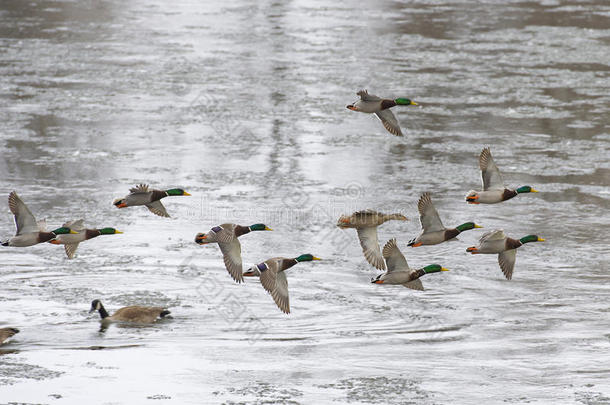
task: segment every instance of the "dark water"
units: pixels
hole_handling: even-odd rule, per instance
[[[84,242],[71,262],[56,245],[0,250],[0,326],[17,326],[22,332],[0,350],[0,403],[119,404],[152,403],[366,403],[463,404],[467,403],[610,404],[609,228],[610,186],[609,80],[610,6],[604,1],[481,2],[455,1],[376,2],[268,1],[261,2],[37,1],[3,0],[0,4],[0,170],[3,196],[16,189],[35,214],[52,225],[83,216],[89,226],[114,226],[126,233]],[[244,263],[310,252],[326,260],[298,265],[289,272],[292,315],[284,316],[254,279],[241,286],[231,283],[216,247],[194,245],[194,234],[228,220],[243,224],[263,222],[276,230],[242,238]],[[362,208],[404,212],[412,221],[389,223],[380,228],[381,242],[396,236],[412,267],[439,262],[452,271],[424,278],[425,292],[369,284],[376,272],[364,262],[354,232],[335,228],[336,217]],[[535,232],[548,240],[520,248],[513,281],[504,281],[494,256],[470,256],[464,252],[482,233],[466,232],[459,241],[407,251],[406,242],[418,233],[416,202],[423,191],[430,191],[446,226],[474,220],[489,229],[501,227],[515,238]],[[490,145],[508,186],[529,184],[542,191],[495,206],[468,206],[462,199],[468,190],[479,186],[478,153]],[[174,317],[151,327],[113,327],[100,334],[97,317],[86,313],[93,298],[100,298],[110,310],[133,303],[170,306]],[[395,139],[372,117],[346,110],[360,87],[386,97],[410,96],[421,106],[395,111],[406,136]],[[182,186],[194,196],[165,199],[171,219],[157,218],[143,209],[116,210],[110,203],[140,181],[164,188]],[[1,238],[14,233],[11,215],[4,204]]]

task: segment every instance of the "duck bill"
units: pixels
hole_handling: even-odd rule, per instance
[[[80,233],[71,229],[70,232],[70,234],[77,234]]]
[[[264,230],[267,231],[273,231],[273,229],[267,226],[266,225]]]
[[[207,240],[207,235],[203,234],[198,234],[195,239],[195,242],[198,244],[205,244],[207,243],[206,238]]]
[[[115,230],[115,234],[123,234],[123,232],[118,230]]]
[[[451,271],[449,269],[442,267],[441,266],[441,271]]]
[[[546,240],[543,238],[538,237],[537,241],[539,242],[543,242]]]
[[[482,228],[484,227],[476,224],[475,223],[474,228]]]
[[[418,106],[419,104],[417,102],[413,101],[411,101],[410,105],[413,105]]]
[[[314,256],[312,260],[321,260],[323,259]]]
[[[191,194],[185,191],[183,194],[183,196],[191,196]]]
[[[539,191],[532,188],[531,189],[530,191],[535,193],[538,192],[539,192]]]

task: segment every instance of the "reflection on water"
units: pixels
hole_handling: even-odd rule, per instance
[[[0,326],[17,326],[22,332],[0,351],[0,399],[11,402],[46,403],[52,398],[80,404],[98,394],[115,403],[142,403],[142,398],[175,400],[181,403],[228,402],[473,403],[473,398],[487,397],[489,403],[606,403],[610,400],[609,371],[603,355],[608,350],[607,313],[610,166],[608,156],[608,7],[603,1],[572,2],[562,1],[490,3],[429,0],[331,4],[316,0],[221,3],[214,2],[20,1],[0,2],[0,165],[4,196],[16,189],[35,215],[52,225],[83,217],[88,226],[116,226],[126,234],[84,242],[71,262],[56,245],[0,250]],[[472,257],[463,250],[477,241],[478,231],[461,235],[460,241],[413,250],[400,245],[413,267],[437,261],[453,271],[425,281],[426,292],[370,285],[374,272],[363,259],[354,234],[335,228],[336,216],[364,208],[404,212],[412,221],[380,227],[380,243],[394,236],[404,244],[418,233],[416,202],[423,191],[430,191],[446,225],[474,220],[489,229],[503,227],[510,236],[541,234],[548,243],[520,248],[513,281],[504,280],[494,257]],[[238,286],[230,282],[216,246],[202,247],[191,242],[195,234],[227,220],[247,224],[264,222],[276,230],[263,238],[243,236],[242,247],[245,266],[271,257],[313,253],[325,259],[314,267],[294,267],[288,274],[293,314],[283,316],[255,279]],[[543,192],[487,207],[465,205],[463,195],[479,185],[478,153],[489,145],[509,187],[530,183]],[[421,107],[395,111],[406,137],[390,137],[374,118],[344,109],[361,87],[381,95],[411,97]],[[114,308],[133,304],[169,306],[174,318],[146,328],[111,327],[99,333],[99,316],[86,314],[94,297]],[[144,209],[116,210],[110,202],[141,181],[160,187],[184,187],[194,196],[170,202],[173,219],[157,218]],[[12,218],[6,209],[0,239],[14,233]]]

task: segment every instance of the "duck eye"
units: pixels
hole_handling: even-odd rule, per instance
[[[219,226],[216,226],[212,228],[211,231],[214,231],[212,232],[216,233],[220,232],[223,228]]]

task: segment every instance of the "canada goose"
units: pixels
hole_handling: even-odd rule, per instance
[[[110,317],[100,300],[96,299],[91,302],[90,314],[91,312],[98,311],[101,317],[103,323],[119,322],[140,323],[142,324],[155,322],[158,318],[162,318],[171,313],[170,311],[162,307],[127,306],[119,309]]]
[[[2,344],[8,339],[19,332],[19,330],[15,328],[8,327],[6,328],[0,328],[0,345]]]

